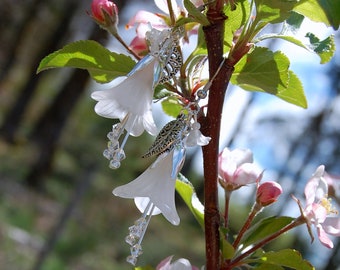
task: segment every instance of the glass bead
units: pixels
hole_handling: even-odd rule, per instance
[[[112,169],[118,169],[120,166],[121,165],[119,161],[115,160],[111,160],[109,164],[109,167]]]
[[[136,226],[144,227],[146,224],[147,223],[144,217],[142,217],[138,219],[134,222],[135,227]]]
[[[133,226],[129,227],[130,236],[131,235],[132,235],[139,238],[141,234],[143,228],[140,226]]]
[[[126,236],[125,241],[127,243],[131,246],[135,245],[139,238],[138,238],[133,235],[129,234],[130,235]]]
[[[119,142],[117,141],[109,141],[107,145],[108,149],[108,150],[112,152],[117,150],[119,147]]]
[[[136,256],[137,257],[143,253],[142,248],[140,244],[136,244],[134,245],[130,248],[131,254],[132,256]]]
[[[114,157],[117,161],[121,161],[126,158],[126,157],[125,153],[123,149],[117,149],[114,155]]]
[[[113,125],[112,130],[112,140],[118,140],[122,132],[122,127],[120,123],[119,124]],[[110,137],[109,139],[111,140]]]
[[[197,96],[201,99],[205,99],[207,96],[207,92],[206,91],[201,89],[202,90],[198,90],[197,92]]]
[[[103,156],[109,160],[112,159],[112,153],[107,149],[106,148],[103,152]]]
[[[110,140],[113,140],[114,133],[111,131],[107,134],[107,138]]]
[[[132,255],[131,255],[127,257],[126,260],[127,262],[133,265],[136,265],[137,261],[137,257]]]

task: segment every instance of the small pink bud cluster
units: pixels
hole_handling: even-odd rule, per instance
[[[282,194],[282,188],[278,183],[271,181],[270,181],[260,184],[257,190],[256,197],[256,202],[262,206],[267,206],[277,201],[278,197]]]
[[[116,29],[116,28],[118,24],[118,9],[115,3],[112,2],[108,0],[93,0],[92,5],[91,3],[92,18],[101,26],[105,28],[112,28]]]

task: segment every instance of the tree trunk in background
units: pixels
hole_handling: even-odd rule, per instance
[[[27,31],[27,25],[34,20],[34,14],[36,14],[41,5],[44,1],[40,0],[24,1],[24,5],[20,5],[19,13],[21,13],[21,16],[13,11],[18,3],[16,1],[8,0],[3,2],[0,10],[1,14],[0,19],[0,30],[2,34],[0,36],[1,47],[0,56],[0,81],[6,76],[10,68],[14,63],[16,59],[16,53],[21,45],[21,39],[25,34],[26,29]]]
[[[59,21],[55,22],[58,26],[50,32],[45,33],[50,37],[43,46],[39,46],[43,48],[37,52],[26,71],[31,74],[25,84],[22,85],[22,89],[19,89],[19,95],[11,109],[7,115],[0,129],[1,136],[7,141],[13,143],[15,140],[15,134],[20,125],[22,119],[26,109],[33,95],[40,80],[41,75],[35,75],[39,63],[43,57],[58,49],[58,44],[67,32],[65,31],[68,27],[71,20],[76,9],[76,1],[66,1],[62,7],[63,7],[60,11],[61,17]],[[7,64],[8,65],[15,63],[11,62],[15,60],[14,56],[11,56]],[[10,52],[14,54],[17,49],[13,46],[14,50]],[[25,46],[22,44],[20,39],[18,46]],[[29,29],[23,29],[22,32],[29,31]],[[38,11],[33,8],[29,11]],[[30,22],[25,24],[29,26]],[[25,39],[21,41],[25,43]],[[6,66],[8,70],[10,66]]]

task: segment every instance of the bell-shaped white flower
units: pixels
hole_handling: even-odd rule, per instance
[[[95,107],[96,113],[104,117],[111,118],[117,118],[122,121],[128,116],[127,120],[124,127],[128,133],[134,136],[138,136],[142,134],[144,130],[153,135],[157,134],[157,129],[153,119],[151,108],[154,90],[154,69],[157,59],[150,55],[141,60],[122,82],[108,90],[96,91],[92,93],[91,97],[98,102]]]
[[[141,243],[152,215],[154,215],[162,213],[167,220],[174,225],[178,225],[180,221],[175,204],[175,186],[177,175],[183,164],[185,156],[185,147],[181,144],[175,147],[174,149],[159,156],[155,162],[142,174],[130,183],[118,187],[113,190],[113,194],[120,197],[135,199],[136,207],[143,213],[141,218],[136,221],[133,226],[129,227],[129,233],[125,240],[131,247],[131,255],[127,256],[127,261],[133,265],[136,264],[138,256],[142,254],[142,250]]]
[[[113,195],[125,198],[148,198],[152,204],[156,207],[154,215],[160,211],[167,220],[174,225],[179,225],[180,220],[176,210],[174,193],[175,191],[175,184],[178,172],[184,160],[184,149],[174,149],[169,153],[165,153],[159,156],[155,162],[142,174],[130,183],[118,187],[113,190]],[[147,205],[146,201],[136,200],[137,206],[142,212]]]

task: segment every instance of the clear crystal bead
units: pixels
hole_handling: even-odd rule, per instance
[[[125,153],[123,149],[117,149],[114,155],[114,159],[118,160],[116,161],[121,161],[126,158],[126,157]]]
[[[129,227],[129,229],[130,235],[132,235],[139,238],[141,234],[141,228],[138,226],[133,226]]]
[[[130,235],[126,236],[125,241],[127,243],[131,246],[135,245],[139,238],[138,239],[135,235],[129,234]]]
[[[132,257],[133,256],[137,257],[143,253],[142,248],[140,244],[137,244],[133,245],[130,249]]]
[[[103,156],[109,160],[112,159],[112,153],[107,149],[106,148],[103,152]]]
[[[113,160],[110,161],[109,166],[111,169],[118,169],[120,166],[121,165],[119,161],[113,159]]]
[[[137,257],[132,255],[131,255],[127,257],[126,260],[127,262],[133,265],[136,265],[137,261]]]
[[[114,140],[114,134],[111,130],[107,135],[107,137],[110,141],[113,140]]]
[[[119,147],[119,142],[114,140],[115,141],[109,141],[107,145],[107,146],[109,150],[110,151],[112,152],[117,150]]]
[[[134,222],[135,227],[136,226],[144,227],[146,225],[146,221],[144,217],[142,217],[138,219]]]
[[[112,138],[115,140],[117,140],[120,136],[122,132],[122,125],[119,123],[112,126]]]

